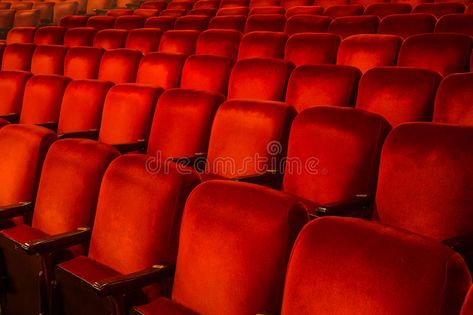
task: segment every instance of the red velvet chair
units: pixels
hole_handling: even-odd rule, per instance
[[[437,92],[434,110],[433,122],[440,123],[463,125],[473,126],[473,108],[469,100],[473,97],[473,73],[464,73],[460,74],[453,74],[446,77],[441,83]]]
[[[332,22],[332,18],[326,16],[306,15],[296,15],[287,19],[284,32],[289,35],[300,33],[326,33],[331,22]]]
[[[21,71],[0,71],[0,93],[1,97],[0,108],[0,116],[12,122],[18,121],[19,115],[21,111],[26,82],[30,79],[31,75],[30,73]]]
[[[213,29],[202,32],[199,36],[197,41],[195,55],[213,55],[227,57],[234,59],[236,59],[241,38],[242,37],[241,32],[234,30],[227,30],[223,29],[221,30]]]
[[[339,35],[343,38],[353,35],[362,34],[376,34],[378,29],[380,19],[376,16],[370,16],[366,15],[364,16],[353,16],[339,17],[334,19],[329,26],[328,31],[329,33],[333,33]]]
[[[139,275],[152,275],[162,270],[158,264],[175,263],[176,259],[179,230],[183,207],[190,192],[199,182],[198,176],[189,169],[184,173],[179,171],[173,164],[165,171],[149,171],[145,166],[150,158],[145,155],[125,155],[116,159],[107,170],[102,183],[88,254],[60,264],[55,269],[60,314],[127,314],[127,308],[139,301],[143,302],[157,297],[162,289],[157,285],[147,287],[143,290],[135,289],[133,293],[124,295],[114,284],[121,281],[136,281]]]
[[[59,25],[64,27],[68,29],[79,27],[85,27],[89,18],[89,16],[71,15],[67,16],[65,16],[60,20]]]
[[[382,18],[389,15],[398,14],[407,14],[411,13],[412,8],[410,4],[406,3],[372,3],[367,5],[364,11],[364,15],[373,15]]]
[[[313,5],[308,5],[306,6],[296,6],[289,8],[287,8],[285,15],[287,19],[295,15],[323,15],[324,8],[320,6],[316,5],[312,6]]]
[[[470,3],[470,6],[469,4],[465,11],[465,14],[473,14],[473,7]]]
[[[75,80],[82,79],[97,79],[101,60],[104,50],[100,48],[86,47],[71,47],[68,51],[65,57],[64,64],[64,75],[71,78]]]
[[[101,30],[114,28],[116,18],[112,16],[91,16],[88,20],[86,25],[87,27],[91,27],[97,30]]]
[[[412,6],[414,6],[418,4],[425,3],[429,3],[432,1],[430,0],[393,0],[390,2],[395,3],[400,3],[398,2],[404,3],[408,3]],[[439,2],[443,0],[438,1]]]
[[[225,29],[234,30],[242,32],[244,29],[246,20],[245,16],[241,15],[220,15],[222,16],[217,15],[216,17],[212,18],[210,22],[209,21],[208,29]]]
[[[202,31],[206,30],[210,19],[208,16],[200,15],[187,15],[189,16],[184,16],[176,18],[175,27],[173,27],[177,30],[191,30]]]
[[[8,45],[16,43],[33,43],[34,41],[34,36],[37,29],[36,27],[17,27],[10,29],[7,34],[6,43]]]
[[[402,123],[420,121],[431,121],[433,110],[435,97],[438,86],[442,78],[439,74],[433,71],[422,69],[395,67],[379,67],[370,70],[364,74],[360,81],[356,108],[365,110],[379,114],[382,116],[394,127]]]
[[[471,277],[463,259],[451,250],[432,241],[413,234],[359,219],[327,217],[312,221],[302,230],[294,246],[288,266],[286,277],[282,310],[281,315],[302,314],[384,314],[388,315],[403,314],[458,314],[471,281]]]
[[[95,28],[87,27],[80,27],[76,28],[72,28],[67,31],[64,36],[64,45],[70,47],[75,47],[86,46],[90,47],[93,46],[93,42],[96,32]]]
[[[220,2],[217,0],[198,0],[200,1],[196,1],[193,6],[193,9],[218,9]]]
[[[285,47],[285,61],[290,62],[297,66],[315,64],[334,64],[336,61],[337,54],[341,40],[340,36],[333,34],[295,34],[290,36]]]
[[[325,15],[333,18],[342,17],[353,16],[362,15],[364,11],[364,7],[362,5],[356,4],[347,4],[339,5],[325,6],[319,2],[318,0],[316,4],[325,7],[324,14]]]
[[[308,6],[312,6],[314,3],[314,1],[310,0],[281,0],[281,1],[280,5],[286,9],[286,11],[290,9],[295,7]]]
[[[166,89],[178,87],[180,81],[182,69],[187,57],[186,55],[181,54],[156,52],[146,54],[142,59],[138,69],[136,82],[140,84],[147,84],[157,86]]]
[[[197,40],[200,32],[193,30],[172,30],[166,32],[162,35],[159,50],[161,52],[182,53],[188,55],[194,54]]]
[[[382,66],[392,66],[396,65],[397,56],[402,43],[402,38],[398,36],[392,35],[367,34],[365,35],[356,35],[346,39],[341,42],[337,57],[337,64],[354,66],[360,69],[363,73],[372,68]]]
[[[102,57],[98,74],[98,80],[110,81],[116,83],[128,83],[135,82],[137,71],[142,55],[142,53],[136,50],[126,49],[114,49],[105,51]]]
[[[15,17],[13,25],[15,27],[27,26],[31,26],[38,27],[40,24],[40,11],[36,9],[24,9],[19,7],[15,8],[12,5],[11,9],[14,10],[13,9],[17,10],[15,14]],[[28,3],[29,2],[25,1],[23,2],[17,2],[17,4],[22,6]],[[33,3],[30,2],[32,5]]]
[[[1,71],[10,70],[15,70],[30,71],[31,63],[32,56],[37,46],[33,44],[21,43],[14,43],[6,46],[3,53],[2,64]]]
[[[463,315],[472,315],[473,313],[473,290],[471,287],[466,297],[460,314]]]
[[[221,0],[220,4],[220,8],[229,8],[244,7],[248,7],[249,3],[249,1],[247,0]]]
[[[187,14],[187,10],[183,9],[165,9],[160,12],[160,16],[165,16],[176,17],[183,16]]]
[[[162,33],[162,31],[158,29],[152,28],[144,28],[138,29],[130,30],[128,34],[125,47],[129,49],[133,49],[141,51],[144,54],[149,53],[147,52],[157,51],[158,49]]]
[[[186,89],[191,89],[202,90],[214,93],[220,93],[226,96],[229,78],[233,65],[233,60],[227,57],[210,55],[195,55],[187,58],[187,59],[183,67],[180,87]]]
[[[222,8],[222,7],[218,10],[216,15],[219,16],[238,15],[247,16],[249,12],[249,8],[246,6],[240,6],[236,7],[226,7]]]
[[[413,8],[412,13],[426,13],[431,14],[439,18],[445,15],[449,14],[460,13],[464,13],[465,9],[465,5],[463,3],[451,2],[449,3],[427,3],[419,4]]]
[[[194,2],[192,1],[173,1],[169,3],[168,4],[167,8],[168,10],[179,9],[183,9],[187,11],[191,10],[194,4]]]
[[[159,14],[160,10],[154,9],[143,9],[139,8],[141,9],[136,9],[133,11],[133,15],[136,15],[141,16],[147,18],[160,15]]]
[[[107,11],[105,15],[108,16],[118,17],[121,16],[131,15],[133,14],[133,10],[131,9],[119,8],[117,9],[112,9]]]
[[[284,32],[285,22],[286,24],[286,19],[284,15],[276,14],[259,14],[253,15],[248,17],[246,21],[245,26],[244,32],[247,33],[257,31]]]
[[[125,16],[120,16],[116,18],[115,23],[115,28],[118,29],[130,30],[139,28],[143,28],[146,20],[146,17],[141,16],[137,15],[127,15]]]
[[[34,38],[34,43],[37,45],[64,45],[64,36],[67,29],[61,26],[45,26],[37,29]]]
[[[281,60],[269,58],[252,58],[238,61],[234,66],[229,80],[228,93],[228,99],[246,99],[265,100],[280,101],[284,100],[285,89],[290,75],[293,68],[292,64],[287,63]]]
[[[439,18],[435,27],[435,32],[454,33],[459,33],[468,35],[473,37],[473,15],[465,14],[449,14]]]
[[[31,62],[31,73],[35,75],[46,75],[50,74],[63,75],[64,71],[64,61],[67,50],[67,47],[63,46],[55,45],[41,45],[36,48],[33,54]]]
[[[104,29],[106,30],[101,30],[96,33],[93,43],[93,47],[102,48],[107,50],[112,49],[119,48],[123,48],[125,47],[128,34],[128,30],[118,29]]]
[[[296,68],[292,73],[288,83],[286,95],[286,103],[295,107],[298,112],[300,112],[307,108],[324,105],[331,106],[352,106],[355,102],[358,83],[362,73],[356,68],[348,66],[326,65],[304,65]]]
[[[265,311],[276,314],[280,311],[283,286],[284,272],[291,248],[298,233],[307,220],[307,214],[300,204],[280,192],[251,184],[216,181],[212,181],[198,186],[191,195],[186,206],[182,224],[176,269],[171,299],[161,298],[147,305],[136,307],[137,314],[229,314],[256,314]],[[228,219],[229,211],[235,215]],[[266,253],[257,256],[253,253]]]
[[[36,75],[31,77],[26,84],[21,112],[19,122],[22,124],[38,124],[46,126],[50,128],[55,129],[58,119],[63,95],[66,88],[70,81],[69,78],[57,75]]]
[[[151,17],[147,19],[144,25],[145,28],[158,28],[163,32],[174,29],[174,25],[175,23],[176,17],[168,16],[159,16],[155,17]]]
[[[380,153],[384,140],[391,128],[388,122],[379,115],[351,108],[328,106],[317,106],[303,111],[297,116],[291,128],[287,155],[287,159],[283,181],[283,191],[301,199],[313,215],[366,215],[353,210],[359,210],[354,205],[359,205],[361,209],[370,208],[375,193]]]
[[[472,45],[472,40],[470,36],[459,34],[436,33],[434,34],[424,34],[412,36],[405,40],[400,50],[398,60],[398,66],[403,66],[423,68],[436,71],[443,75],[460,72],[467,72]]]
[[[378,30],[378,34],[384,34],[397,35],[403,37],[404,39],[412,35],[427,33],[433,33],[436,22],[436,18],[432,15],[428,14],[412,14],[400,14],[390,15],[383,18],[380,23]]]
[[[278,0],[250,0],[249,3],[249,5],[250,9],[256,7],[260,7],[275,6],[279,6],[280,1]]]
[[[78,254],[84,251],[82,246],[68,248],[71,244],[67,243],[54,247],[58,237],[63,237],[67,235],[71,238],[82,236],[82,242],[86,234],[90,235],[90,227],[93,221],[101,181],[104,173],[109,163],[118,156],[118,152],[111,147],[88,140],[76,139],[69,139],[59,141],[52,145],[46,157],[43,167],[33,214],[31,227],[23,223],[2,231],[0,235],[0,245],[3,256],[4,269],[3,274],[7,284],[3,283],[5,303],[1,306],[3,310],[13,314],[37,314],[48,311],[49,281],[53,280],[51,272],[52,264]],[[19,215],[10,209],[10,217]],[[3,213],[7,216],[8,212]]]
[[[141,9],[156,9],[161,11],[162,10],[166,9],[167,5],[167,2],[165,1],[145,1],[147,2],[143,2],[140,6]]]
[[[254,7],[249,11],[248,16],[259,14],[274,14],[285,15],[285,10],[283,7],[279,6],[262,6],[258,7]]]
[[[250,33],[246,33],[241,39],[238,52],[238,60],[250,58],[273,58],[284,59],[284,52],[288,36],[284,33],[280,32],[255,31]]]
[[[188,12],[187,15],[191,16],[194,15],[202,15],[211,18],[215,16],[218,10],[219,9],[214,9],[208,8],[206,9],[203,8],[199,9],[193,9]]]
[[[0,118],[0,128],[2,128],[7,125],[11,123],[7,120],[2,118]]]

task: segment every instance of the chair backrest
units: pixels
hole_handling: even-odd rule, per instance
[[[32,57],[31,64],[31,73],[35,75],[43,74],[46,75],[50,74],[63,75],[64,71],[64,64],[65,56],[67,52],[67,47],[63,46],[55,45],[39,45],[35,50]]]
[[[138,50],[145,54],[149,52],[157,51],[158,49],[162,32],[161,30],[153,28],[144,28],[142,29],[138,29],[130,30],[128,34],[125,47],[129,49],[133,49]]]
[[[2,62],[2,71],[9,70],[15,70],[30,71],[31,63],[32,56],[36,47],[36,45],[29,43],[14,43],[16,44],[7,45],[4,50]]]
[[[96,32],[95,28],[87,27],[79,27],[75,28],[72,28],[67,31],[64,36],[64,45],[69,47],[88,46],[93,46],[93,42]]]
[[[289,35],[300,33],[326,33],[331,22],[332,22],[332,18],[325,16],[317,16],[306,14],[304,15],[298,15],[288,18],[285,27],[285,33]]]
[[[229,58],[236,59],[239,47],[240,41],[242,36],[240,31],[227,29],[212,29],[205,31],[200,34],[197,41],[195,55],[213,55],[229,57]]]
[[[262,31],[283,32],[284,30],[286,20],[285,16],[281,14],[257,14],[255,15],[248,16],[247,20],[246,20],[244,32],[247,33],[255,31]]]
[[[195,51],[196,43],[200,32],[193,30],[172,30],[166,32],[162,35],[161,40],[159,47],[159,51],[161,52],[182,53],[188,55],[192,55]]]
[[[427,33],[432,33],[436,24],[436,19],[433,15],[429,14],[421,14],[423,13],[416,14],[413,13],[409,14],[396,14],[387,16],[382,19],[379,26],[378,31],[379,34],[384,34],[397,35],[406,38],[412,35]]]
[[[6,43],[8,45],[16,43],[32,43],[34,42],[34,38],[37,28],[35,27],[16,27],[11,29],[10,29],[7,34]]]
[[[348,16],[335,18],[331,23],[328,28],[328,32],[340,35],[343,39],[352,35],[363,34],[376,34],[378,29],[379,21],[379,17],[366,15],[364,16]]]
[[[329,64],[333,64],[336,62],[337,54],[341,41],[341,37],[335,34],[309,34],[295,34],[289,37],[285,49],[285,60],[292,63],[296,66],[304,65]]]
[[[258,31],[253,31],[253,32],[245,34],[241,39],[238,52],[238,59],[255,58],[261,57],[264,58],[273,58],[284,59],[284,52],[288,36],[284,33],[280,32]]]
[[[97,79],[99,70],[102,56],[104,52],[103,48],[83,47],[71,47],[68,51],[65,57],[64,64],[64,75],[71,78],[75,80],[84,79]]]
[[[439,18],[435,27],[435,32],[458,33],[465,34],[473,37],[473,15],[467,14],[449,14]]]
[[[32,75],[28,72],[18,71],[0,71],[0,93],[2,101],[0,103],[0,116],[17,115],[20,113],[22,105],[23,99],[26,83]]]
[[[63,45],[64,41],[64,36],[67,29],[61,26],[45,26],[37,29],[34,38],[34,43],[37,45]]]
[[[98,75],[99,80],[111,81],[115,83],[126,83],[135,82],[137,71],[142,55],[140,51],[122,48],[123,49],[114,49],[105,51],[101,59]]]
[[[127,30],[119,29],[104,29],[106,30],[101,30],[97,32],[94,38],[93,47],[107,49],[123,48],[125,47],[128,34]]]
[[[142,84],[148,84],[164,88],[165,89],[178,87],[180,82],[182,69],[187,57],[185,54],[171,53],[153,52],[145,55],[142,59],[138,69],[136,82]]]

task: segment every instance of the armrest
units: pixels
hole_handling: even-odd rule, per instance
[[[48,129],[50,129],[54,131],[57,130],[58,123],[56,122],[48,122],[44,123],[36,124],[36,125],[47,128]]]
[[[457,252],[463,254],[468,253],[473,250],[473,232],[471,232],[466,234],[451,238],[442,241],[443,244],[451,248]]]
[[[0,207],[0,220],[4,220],[13,218],[19,216],[28,214],[32,212],[34,208],[34,207],[32,202],[21,202],[13,205],[1,206]]]
[[[357,214],[361,216],[365,214],[367,210],[371,207],[374,201],[374,197],[367,195],[362,195],[360,194],[351,199],[346,200],[317,207],[316,210],[316,215],[319,216],[333,215],[336,216],[345,216],[350,215]]]
[[[92,130],[81,131],[66,133],[59,135],[58,134],[58,139],[73,138],[84,138],[88,139],[97,140],[99,132],[99,130],[97,129],[90,129]]]
[[[196,153],[192,156],[188,157],[184,157],[170,158],[173,162],[185,165],[194,167],[195,169],[199,171],[203,171],[204,170],[207,156],[207,152],[199,152],[201,153]]]
[[[142,151],[146,148],[147,142],[146,140],[142,139],[139,140],[135,142],[119,144],[113,144],[113,148],[114,146],[120,153],[124,153],[136,151]]]
[[[274,183],[274,182],[282,177],[282,173],[277,170],[271,170],[266,170],[266,172],[261,174],[256,174],[254,175],[235,178],[232,178],[232,180],[250,183],[259,184],[269,184]]]
[[[61,234],[55,235],[32,241],[18,244],[28,254],[38,254],[55,251],[66,248],[71,246],[80,244],[89,240],[91,235],[91,228],[87,227],[81,227],[74,231]]]
[[[148,285],[155,283],[165,278],[173,275],[175,270],[175,265],[154,265],[147,269],[126,275],[123,275],[96,282],[92,284],[93,289],[101,296],[117,295],[122,294],[128,291],[141,288]]]

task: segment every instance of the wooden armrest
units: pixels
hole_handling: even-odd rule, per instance
[[[33,203],[31,202],[22,202],[12,205],[0,206],[0,220],[5,220],[24,215],[29,214],[33,211],[34,207]]]
[[[316,212],[316,216],[325,216],[329,215],[338,216],[344,216],[356,214],[361,216],[366,214],[366,213],[371,207],[374,201],[374,196],[364,195],[360,194],[355,196],[354,198],[321,206],[317,207]]]
[[[80,244],[89,241],[91,234],[91,228],[87,227],[81,227],[74,231],[68,232],[39,239],[28,242],[22,243],[16,243],[28,254],[38,254],[55,251],[67,248],[71,246]]]
[[[250,183],[259,184],[269,184],[273,182],[274,182],[282,177],[282,173],[277,170],[267,170],[267,171],[261,174],[257,174],[249,176],[245,176],[236,178],[232,178],[233,181],[237,181]]]
[[[93,129],[89,130],[81,131],[66,133],[59,135],[58,134],[58,139],[73,138],[84,138],[88,139],[97,140],[98,138],[99,130],[97,129]]]
[[[124,153],[136,151],[144,151],[147,145],[147,141],[143,139],[141,139],[135,142],[119,144],[113,144],[113,148],[114,146],[120,153]]]
[[[457,252],[461,254],[465,254],[470,252],[473,251],[473,232],[472,232],[465,234],[444,240],[442,243],[447,246],[451,248]]]

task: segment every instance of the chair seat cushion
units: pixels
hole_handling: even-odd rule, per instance
[[[49,235],[37,229],[31,227],[25,224],[20,224],[10,228],[2,231],[1,233],[6,237],[19,243],[23,243],[43,238]]]

